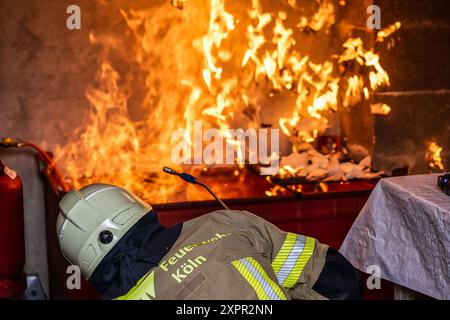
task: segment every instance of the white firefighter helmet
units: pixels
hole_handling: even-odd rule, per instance
[[[59,204],[61,210],[57,222],[57,234],[62,252],[69,262],[80,267],[81,273],[88,279],[105,256],[131,227],[146,214],[152,210],[151,206],[135,195],[119,187],[106,184],[92,184],[82,188],[78,191],[72,190],[63,197]]]

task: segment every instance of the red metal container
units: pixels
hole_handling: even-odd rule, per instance
[[[23,269],[25,261],[24,227],[23,204],[23,191],[21,179],[15,172],[5,167],[0,160],[0,298],[7,298],[20,297],[26,287]]]

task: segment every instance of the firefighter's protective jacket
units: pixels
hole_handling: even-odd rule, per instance
[[[326,299],[321,295],[312,289],[324,266],[328,247],[309,237],[283,231],[261,218],[248,212],[229,210],[223,210],[207,214],[184,223],[180,235],[168,252],[163,256],[158,265],[152,268],[125,294],[117,299],[268,299],[276,300],[297,299]]]

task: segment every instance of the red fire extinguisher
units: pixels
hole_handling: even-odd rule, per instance
[[[23,192],[22,183],[20,178],[15,171],[5,166],[0,159],[0,299],[5,298],[13,298],[20,297],[23,293],[26,287],[26,277],[23,271],[25,260],[24,227],[23,204]],[[59,191],[65,192],[69,192],[69,187],[65,182],[63,176],[51,157],[38,146],[36,144],[26,141],[19,141],[9,138],[4,138],[0,140],[0,147],[7,148],[15,148],[30,147],[37,151],[39,159],[48,165],[46,171],[58,180]]]
[[[23,271],[25,260],[24,227],[23,204],[23,191],[21,179],[15,172],[4,165],[0,159],[0,298],[7,298],[20,297],[25,289],[26,285],[25,276]]]

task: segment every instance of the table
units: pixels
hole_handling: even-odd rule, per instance
[[[443,193],[437,186],[437,180],[438,174],[430,174],[387,178],[380,180],[352,226],[339,251],[357,268],[366,273],[370,266],[379,266],[380,277],[403,287],[419,292],[437,299],[450,299],[450,197]]]

